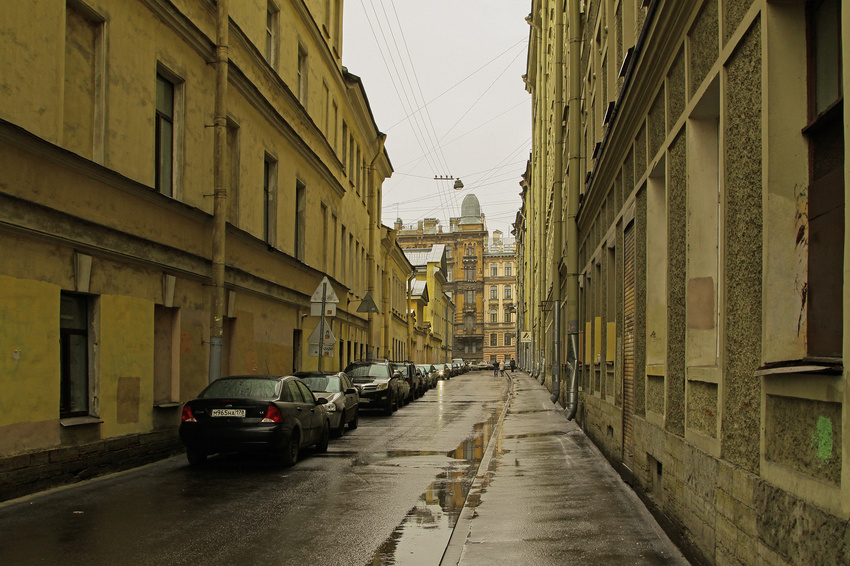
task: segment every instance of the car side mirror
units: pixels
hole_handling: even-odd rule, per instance
[[[355,394],[358,393],[357,389],[353,388],[349,388],[344,391],[344,393],[347,395]]]
[[[315,404],[318,405],[323,405],[328,403],[328,401],[327,399],[323,397],[320,397],[316,399]]]

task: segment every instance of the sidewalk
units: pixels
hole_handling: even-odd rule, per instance
[[[562,409],[551,402],[548,391],[525,372],[513,372],[511,400],[490,441],[480,468],[443,558],[441,565],[487,566],[509,564],[542,566],[550,564],[601,565],[654,565],[665,564],[688,565],[687,561],[668,538],[634,492],[622,480],[575,422],[567,421]]]

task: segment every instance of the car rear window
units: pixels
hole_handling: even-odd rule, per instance
[[[369,364],[367,365],[360,365],[348,368],[346,372],[351,378],[362,377],[369,377],[388,378],[388,371],[386,365],[374,364]]]
[[[340,382],[339,377],[303,377],[302,380],[313,392],[334,392],[340,390]]]
[[[209,385],[199,396],[205,398],[215,398],[228,397],[262,399],[273,399],[277,397],[279,383],[277,380],[261,379],[230,379],[224,378],[216,381]]]

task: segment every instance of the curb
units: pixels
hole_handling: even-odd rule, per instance
[[[495,438],[501,432],[506,415],[513,401],[515,394],[514,386],[515,382],[513,376],[506,373],[506,377],[510,383],[510,388],[507,401],[488,442],[487,447],[478,468],[475,479],[470,487],[458,518],[438,566],[456,566],[460,562],[471,527],[471,522],[474,517],[475,510],[467,505],[470,495],[475,492],[480,493],[483,488],[487,473],[496,445]],[[484,474],[480,473],[483,468]]]

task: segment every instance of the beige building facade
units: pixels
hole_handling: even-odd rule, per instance
[[[381,183],[393,171],[360,79],[341,66],[342,2],[259,2],[71,0],[61,1],[28,0],[6,6],[0,28],[0,244],[0,342],[9,349],[0,362],[0,399],[7,400],[0,417],[0,459],[10,478],[0,495],[8,497],[77,478],[74,469],[96,473],[120,461],[143,462],[179,449],[176,435],[181,403],[195,396],[209,380],[217,360],[209,345],[221,335],[221,374],[284,373],[317,367],[319,359],[309,356],[309,337],[319,318],[310,316],[310,297],[326,275],[341,302],[331,325],[338,341],[332,357],[322,359],[324,369],[338,369],[354,358],[382,355],[408,339],[404,293],[385,283],[407,267],[385,262],[380,214]],[[379,308],[379,313],[357,312],[367,293]]]
[[[414,280],[411,286],[411,299],[409,309],[413,316],[411,322],[419,336],[417,351],[413,359],[417,363],[451,363],[453,351],[453,324],[455,307],[446,289],[448,284],[446,277],[447,271],[446,244],[436,244],[427,249],[408,249],[403,252],[415,270]]]
[[[535,107],[533,152],[525,178],[524,218],[520,225],[528,288],[523,297],[535,343],[529,364],[651,506],[670,520],[695,556],[709,564],[847,564],[846,534],[850,508],[849,388],[842,353],[848,349],[846,210],[846,118],[843,113],[850,15],[840,1],[618,0],[552,2],[532,1],[527,86]]]
[[[453,357],[476,362],[483,360],[484,340],[484,255],[488,239],[488,234],[478,198],[473,194],[468,194],[461,203],[461,216],[450,218],[450,225],[445,232],[437,219],[428,218],[408,227],[398,218],[395,224],[399,245],[405,249],[424,249],[436,244],[445,244],[447,278],[446,290],[455,306],[453,325]]]
[[[516,305],[517,279],[515,269],[517,262],[514,239],[504,237],[500,231],[495,231],[484,252],[484,283],[485,303],[484,326],[484,346],[483,361],[494,363],[504,362],[509,363],[516,353]]]

